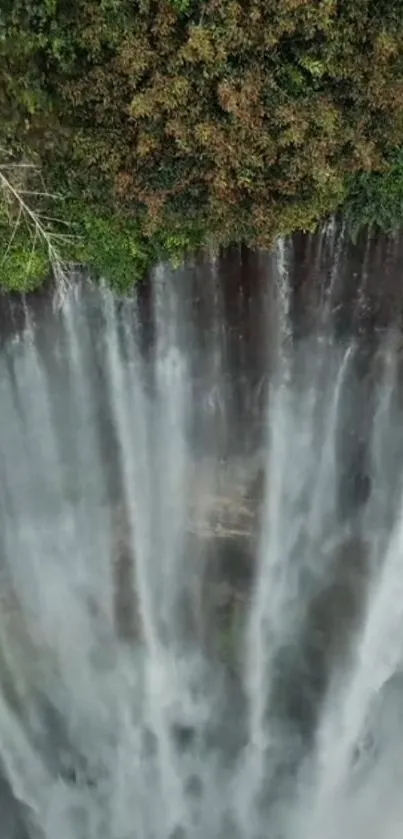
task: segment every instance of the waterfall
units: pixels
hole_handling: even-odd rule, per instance
[[[315,273],[332,251],[332,265],[320,289],[318,310],[307,331],[293,332],[295,251],[281,240],[274,260],[258,260],[259,282],[246,286],[241,259],[222,280],[220,259],[212,256],[175,270],[160,265],[152,275],[147,324],[141,289],[124,298],[82,279],[69,289],[56,310],[51,306],[28,320],[18,342],[10,334],[0,348],[0,805],[7,817],[4,838],[79,839],[262,839],[338,839],[342,836],[396,838],[401,824],[403,669],[403,434],[398,330],[389,328],[377,338],[334,326],[334,306],[340,306],[345,237],[334,221],[322,235],[315,257]],[[364,305],[371,255],[367,242],[358,308]]]

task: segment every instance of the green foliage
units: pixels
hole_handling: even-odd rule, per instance
[[[193,0],[170,0],[171,5],[180,15],[186,14],[190,14],[194,5]]]
[[[161,230],[149,236],[145,236],[139,219],[128,218],[115,212],[112,216],[99,206],[92,206],[72,199],[59,208],[59,221],[54,224],[52,229],[46,229],[44,233],[50,237],[50,250],[45,236],[38,235],[34,225],[24,215],[16,227],[16,215],[11,221],[4,202],[0,202],[0,274],[0,288],[23,292],[32,291],[52,274],[52,261],[56,258],[51,248],[54,237],[58,245],[57,255],[61,268],[67,271],[69,264],[84,264],[96,279],[105,279],[118,290],[124,291],[143,279],[151,267],[160,260],[170,261],[176,265],[180,265],[187,251],[198,249],[202,241],[202,233],[194,225],[184,224],[181,229]],[[56,234],[65,220],[70,233],[66,236]],[[42,217],[38,209],[35,216],[41,221]]]
[[[0,225],[0,252],[3,256],[0,260],[0,289],[16,292],[25,292],[32,291],[39,287],[50,274],[48,254],[42,245],[32,248],[29,238],[25,236],[16,238],[9,248],[10,230]]]
[[[399,149],[391,156],[383,171],[360,173],[351,179],[346,200],[344,206],[344,211],[348,226],[355,239],[363,227],[378,228],[388,233],[395,232],[403,226],[403,149]]]
[[[115,286],[122,289],[129,287],[135,282],[143,278],[149,263],[150,257],[145,244],[142,240],[138,225],[131,222],[125,223],[115,217],[111,217],[91,208],[82,209],[81,205],[71,205],[69,215],[74,221],[73,227],[75,237],[68,252],[70,260],[88,265],[95,276],[108,279]]]
[[[101,271],[126,284],[163,254],[179,258],[187,247],[196,247],[208,240],[270,246],[277,234],[313,228],[323,217],[344,204],[355,229],[363,223],[378,223],[387,230],[398,224],[401,212],[399,148],[403,138],[403,18],[401,0],[357,0],[341,3],[334,0],[80,0],[2,0],[0,15],[0,145],[39,162],[51,189],[63,192],[80,242],[79,252]]]
[[[182,263],[187,251],[199,248],[203,237],[196,227],[184,224],[182,230],[160,230],[149,236],[144,235],[140,219],[132,219],[116,213],[111,216],[101,211],[99,207],[86,207],[81,203],[73,202],[65,206],[65,211],[72,223],[73,239],[66,253],[69,261],[86,264],[95,277],[105,279],[116,288],[122,291],[129,289],[134,283],[143,280],[150,268],[160,260],[170,261],[177,266]]]

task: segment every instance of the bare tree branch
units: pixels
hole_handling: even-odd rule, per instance
[[[14,223],[13,229],[5,252],[1,260],[0,265],[3,265],[9,253],[20,223],[22,215],[22,209],[19,205],[17,217]]]
[[[13,222],[13,227],[8,245],[0,263],[3,264],[9,253],[20,225],[25,221],[32,238],[32,247],[27,266],[27,273],[29,272],[37,243],[42,242],[46,249],[50,265],[57,283],[59,295],[63,293],[70,284],[67,266],[60,253],[59,248],[63,243],[70,243],[75,240],[74,236],[49,229],[49,224],[68,225],[68,222],[46,215],[29,204],[27,198],[43,198],[51,200],[62,197],[57,194],[47,192],[45,186],[43,190],[32,190],[16,185],[14,178],[10,177],[9,170],[13,170],[13,173],[26,170],[30,170],[40,174],[42,184],[43,180],[39,169],[35,164],[25,163],[6,163],[0,165],[0,193],[2,190],[5,200],[5,205],[11,221],[10,204],[14,202],[17,208],[16,218]]]

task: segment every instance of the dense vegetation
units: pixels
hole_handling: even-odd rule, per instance
[[[56,200],[58,222],[50,222],[53,235],[61,236],[60,222],[70,222],[68,237],[56,239],[66,258],[87,261],[121,283],[129,283],[160,255],[180,256],[183,251],[210,241],[220,245],[237,240],[253,246],[270,246],[275,236],[299,229],[311,229],[328,214],[343,205],[355,231],[365,222],[393,229],[403,221],[403,47],[403,0],[0,0],[0,145],[5,156],[2,163],[29,161],[40,167],[48,190],[62,197],[33,196],[43,217],[53,217]],[[30,217],[24,216],[1,268],[3,285],[20,286],[32,283],[47,255],[46,244],[33,231]],[[21,208],[4,190],[0,220],[0,244],[6,248],[11,226]],[[33,192],[30,173],[26,169],[25,192]],[[30,269],[23,273],[28,253]],[[15,170],[6,169],[10,181]]]

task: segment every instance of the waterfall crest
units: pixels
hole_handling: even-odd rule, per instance
[[[208,837],[246,839],[338,839],[342,836],[396,838],[403,818],[401,793],[403,700],[403,440],[400,341],[397,328],[358,330],[366,311],[369,254],[355,301],[347,300],[347,323],[342,321],[344,233],[334,224],[319,237],[310,269],[321,279],[318,294],[292,283],[297,248],[281,241],[274,257],[259,256],[248,269],[254,283],[212,257],[176,271],[161,266],[154,274],[150,291],[119,300],[107,289],[79,281],[57,309],[26,316],[23,329],[4,341],[0,351],[0,808],[5,815],[3,839],[192,839]]]

